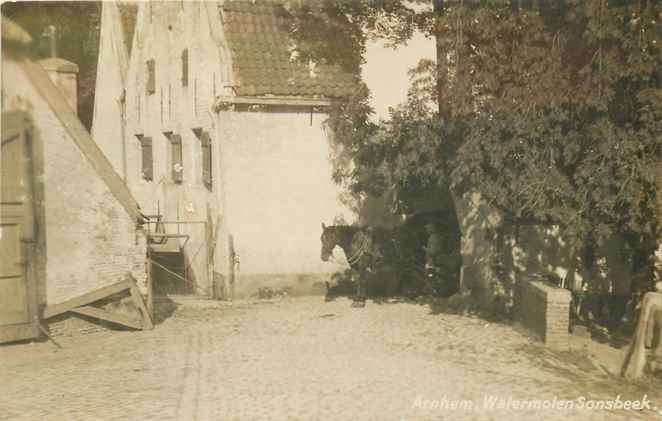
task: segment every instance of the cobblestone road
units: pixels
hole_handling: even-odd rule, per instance
[[[552,353],[535,344],[507,325],[488,323],[483,319],[431,313],[429,307],[413,303],[369,303],[365,309],[353,309],[345,298],[325,304],[319,296],[271,301],[243,302],[230,306],[218,302],[185,300],[169,319],[152,331],[100,333],[81,337],[60,339],[61,351],[46,343],[0,346],[0,420],[413,420],[660,420],[654,411],[566,409],[490,409],[490,399],[577,399],[583,396],[591,399],[640,398],[647,392],[652,405],[662,404],[661,388],[648,384],[618,386],[618,380],[599,370],[579,369],[568,355]],[[461,409],[451,408],[456,399]]]

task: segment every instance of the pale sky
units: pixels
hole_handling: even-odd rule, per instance
[[[363,79],[368,86],[372,94],[371,104],[375,111],[375,119],[388,117],[388,108],[393,107],[405,101],[409,83],[407,72],[412,68],[416,66],[421,58],[435,59],[435,47],[433,39],[427,39],[421,34],[416,34],[406,46],[400,46],[395,50],[383,46],[383,41],[368,41],[366,56],[366,62],[363,68]]]

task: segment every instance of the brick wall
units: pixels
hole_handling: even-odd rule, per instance
[[[136,227],[136,222],[118,201],[87,158],[76,144],[45,100],[39,95],[27,76],[16,62],[3,59],[3,87],[7,109],[20,108],[31,111],[34,124],[32,143],[34,156],[36,221],[38,230],[36,261],[39,305],[52,305],[122,280],[130,274],[137,282],[142,292],[146,292],[146,243],[144,233]]]
[[[568,346],[569,317],[571,296],[570,291],[547,285],[542,282],[534,281],[520,281],[515,288],[515,300],[514,313],[516,321],[520,323],[537,336],[548,346],[560,348]]]
[[[123,280],[129,272],[145,288],[145,236],[136,228],[136,224],[116,199],[77,146],[71,140],[48,107],[37,106],[34,115],[37,126],[34,142],[40,142],[43,155],[43,166],[39,166],[37,177],[38,183],[37,191],[44,192],[38,207],[44,219],[43,233],[46,255],[46,304],[53,304],[64,301],[90,291]]]

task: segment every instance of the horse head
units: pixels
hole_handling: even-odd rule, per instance
[[[338,239],[335,227],[331,226],[327,227],[323,222],[322,225],[322,230],[321,241],[322,245],[321,254],[321,260],[326,262],[332,256],[333,250],[338,244]]]

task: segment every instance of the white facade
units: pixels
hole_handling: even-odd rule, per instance
[[[160,212],[166,220],[219,221],[213,229],[218,238],[213,263],[213,272],[229,275],[228,251],[229,235],[233,237],[235,249],[241,260],[241,277],[237,285],[237,293],[247,293],[269,280],[270,275],[291,278],[327,276],[339,267],[320,262],[320,222],[330,223],[340,213],[351,221],[351,216],[338,200],[339,189],[331,180],[328,140],[322,124],[326,117],[299,99],[295,105],[233,107],[220,109],[215,106],[219,98],[235,98],[231,55],[225,40],[218,4],[209,2],[139,3],[130,56],[125,47],[126,30],[121,23],[120,4],[104,1],[93,135],[140,203],[143,212],[150,215]],[[211,285],[205,259],[207,243],[204,230],[198,225],[181,225],[179,233],[192,236],[186,244],[186,253],[201,293]],[[205,185],[202,139],[205,133],[210,137],[212,186]],[[176,160],[171,143],[173,134],[181,137],[182,159],[182,181],[175,180],[172,169]],[[144,178],[143,145],[144,138],[151,138],[153,169],[152,180]],[[150,67],[153,59],[153,92],[148,91]],[[185,65],[182,57],[187,54],[189,63]],[[187,67],[189,77],[183,82]],[[170,234],[176,226],[168,226]]]

